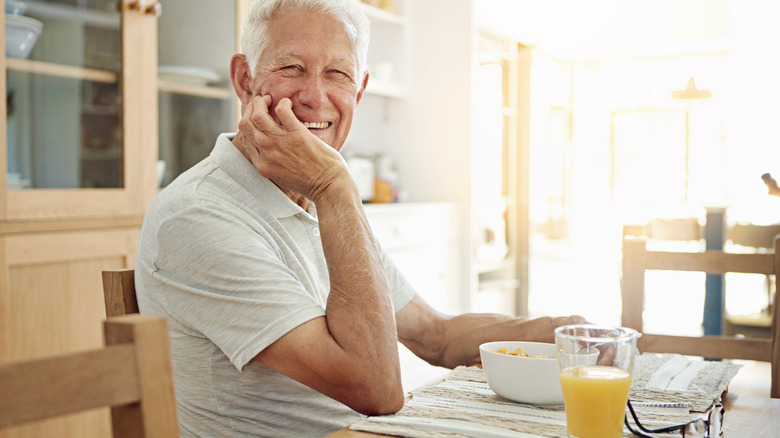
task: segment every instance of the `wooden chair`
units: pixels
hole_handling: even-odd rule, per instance
[[[623,245],[622,276],[621,280],[622,324],[643,332],[643,316],[645,297],[645,274],[647,270],[694,271],[716,274],[724,274],[728,272],[756,273],[777,276],[780,272],[780,258],[774,255],[780,253],[780,238],[774,241],[774,253],[756,254],[736,254],[719,251],[689,252],[647,251],[645,238],[624,238]],[[771,396],[780,399],[780,306],[775,305],[773,312],[772,339],[745,338],[724,336],[674,336],[644,333],[638,343],[638,348],[644,352],[669,353],[715,358],[752,360],[770,362],[772,366]]]
[[[761,225],[738,222],[729,228],[727,235],[727,243],[735,245],[734,249],[740,252],[771,252],[774,248],[774,240],[780,232],[780,224],[768,225]],[[723,329],[725,334],[741,334],[754,337],[771,337],[771,330],[772,322],[771,318],[772,310],[772,299],[775,283],[771,281],[771,277],[767,274],[764,281],[764,286],[766,290],[768,307],[766,312],[762,311],[755,315],[735,315],[725,314]]]
[[[135,313],[139,313],[138,303],[137,303],[134,280],[134,269],[126,269],[128,270],[103,271],[102,275],[105,305],[107,318]]]
[[[69,414],[110,406],[113,434],[115,438],[143,437],[148,438],[179,437],[179,433],[166,322],[163,318],[130,315],[123,317],[113,318],[104,322],[105,346],[98,349],[23,361],[0,364],[0,429]]]

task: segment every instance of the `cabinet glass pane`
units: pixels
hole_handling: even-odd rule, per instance
[[[236,130],[232,121],[233,107],[230,100],[202,97],[178,93],[161,92],[159,94],[159,147],[158,180],[160,187],[166,186],[177,176],[209,155],[219,134]]]
[[[231,56],[235,53],[237,45],[235,41],[235,3],[231,1],[195,0],[162,0],[162,13],[158,20],[159,108],[159,148],[158,179],[161,186],[165,186],[181,173],[210,154],[218,134],[236,131],[236,104],[229,78],[229,65]]]
[[[23,2],[25,8],[17,15],[6,13],[6,57],[8,121],[7,143],[8,189],[49,188],[123,188],[123,145],[121,115],[122,98],[119,83],[121,68],[121,46],[120,17],[115,0],[31,0]],[[29,53],[16,52],[12,36],[32,27],[41,29]]]

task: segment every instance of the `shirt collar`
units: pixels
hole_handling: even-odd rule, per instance
[[[300,214],[314,218],[316,213],[313,203],[309,202],[309,212],[304,210],[290,199],[270,180],[260,175],[256,168],[244,156],[232,142],[236,134],[220,134],[217,139],[215,146],[210,155],[212,159],[227,175],[243,187],[267,208],[277,218],[289,217]]]

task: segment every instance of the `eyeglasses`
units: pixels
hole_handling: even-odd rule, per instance
[[[628,403],[628,408],[639,431],[636,430],[630,425],[627,414],[625,418],[625,424],[631,433],[637,436],[645,438],[654,438],[648,434],[655,434],[681,431],[683,437],[696,438],[716,438],[723,434],[722,426],[725,410],[719,401],[709,409],[706,417],[703,416],[684,424],[656,429],[648,429],[642,426],[629,400]]]

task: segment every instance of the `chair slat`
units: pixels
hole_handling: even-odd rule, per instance
[[[134,270],[128,269],[129,270],[107,271],[103,271],[102,275],[106,314],[108,318],[130,314],[139,313],[138,305],[135,292],[134,277]]]
[[[139,400],[139,390],[136,384],[134,350],[132,345],[126,344],[102,349],[65,355],[33,361],[11,363],[0,368],[0,419],[0,427],[72,413],[108,405],[129,403]]]
[[[646,334],[641,337],[638,343],[639,351],[658,353],[668,353],[726,359],[738,359],[771,362],[772,356],[771,351],[772,341],[768,339],[707,336],[698,337]]]
[[[144,438],[158,438],[178,436],[178,423],[169,420],[177,417],[173,380],[173,375],[167,327],[164,318],[154,318],[153,324],[139,325],[128,323],[126,318],[144,318],[137,314],[105,321],[105,338],[108,345],[126,342],[133,342],[137,353],[136,360],[136,370],[138,374],[138,386],[142,403],[138,406],[116,407],[112,409],[114,438],[135,436],[127,428],[126,424],[144,424]]]
[[[4,364],[0,364],[0,429],[102,407],[112,407],[112,425],[115,438],[145,437],[150,438],[174,438],[179,436],[167,326],[164,318],[146,317],[137,314],[113,318],[104,323],[106,344],[103,348]]]
[[[774,254],[734,254],[717,251],[682,253],[655,251],[648,251],[646,269],[661,270],[699,271],[711,274],[724,274],[729,272],[738,273],[753,273],[769,275],[774,274]]]

